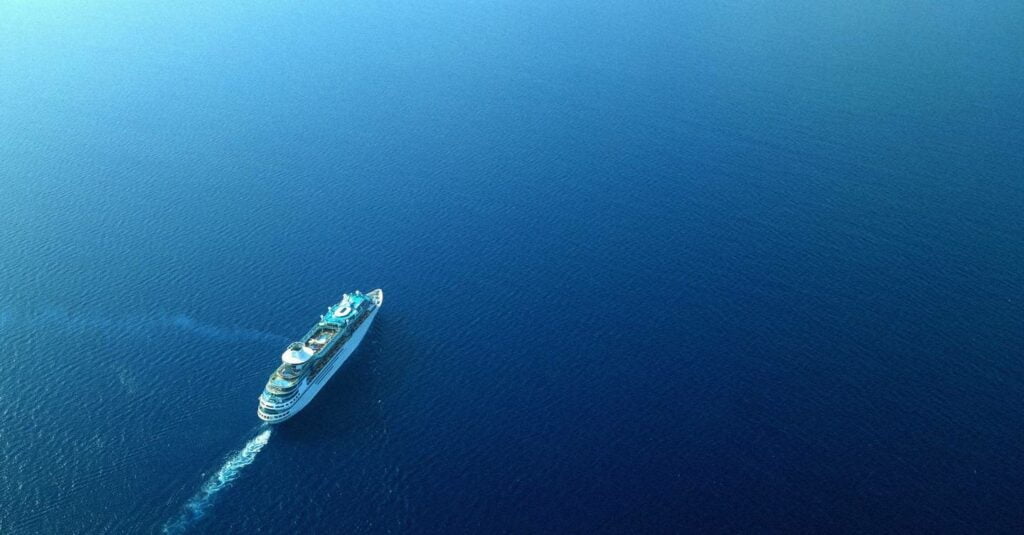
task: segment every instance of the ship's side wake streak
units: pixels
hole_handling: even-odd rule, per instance
[[[184,506],[180,514],[163,527],[163,533],[172,534],[184,533],[190,526],[204,517],[212,505],[217,494],[237,479],[244,468],[253,463],[257,455],[267,444],[271,435],[271,427],[261,426],[260,431],[255,437],[248,441],[242,449],[232,454],[220,468],[208,479],[204,483],[200,489]]]

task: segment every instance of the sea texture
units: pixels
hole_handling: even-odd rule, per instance
[[[5,2],[0,9],[0,533],[633,533],[1024,532],[1024,4],[1017,2],[652,2],[548,0],[413,2]],[[343,292],[381,287],[388,298],[361,347],[301,414],[268,433],[256,417],[257,397],[287,343],[303,334]]]

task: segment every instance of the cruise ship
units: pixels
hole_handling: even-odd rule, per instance
[[[383,293],[381,288],[365,294],[358,291],[343,296],[340,302],[329,307],[327,311],[302,339],[289,345],[280,358],[282,363],[270,377],[263,392],[259,398],[258,417],[265,421],[274,424],[285,421],[303,409],[357,348],[367,332],[383,302]]]

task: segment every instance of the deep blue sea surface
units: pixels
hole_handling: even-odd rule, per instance
[[[283,533],[974,532],[1024,533],[1024,3],[751,1],[513,1],[3,3],[0,14],[0,533]],[[258,395],[287,341],[300,336],[345,290],[380,288],[387,302],[362,347],[301,415],[264,435],[255,414]]]

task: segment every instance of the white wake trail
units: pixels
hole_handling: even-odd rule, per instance
[[[163,533],[174,534],[183,533],[194,523],[203,518],[212,504],[217,493],[228,486],[240,475],[242,469],[251,464],[255,460],[256,456],[268,442],[271,435],[271,428],[267,428],[246,444],[244,448],[232,455],[218,471],[206,481],[197,493],[184,506],[182,511],[174,520],[167,523],[163,528]]]
[[[278,334],[251,328],[222,326],[201,322],[185,314],[154,314],[118,317],[97,315],[87,311],[72,312],[55,308],[32,311],[21,311],[9,308],[0,308],[0,332],[9,329],[36,328],[41,324],[59,325],[65,329],[92,330],[133,335],[147,338],[151,337],[154,330],[171,331],[179,331],[200,337],[223,342],[269,342],[277,344],[287,344],[291,339]]]

